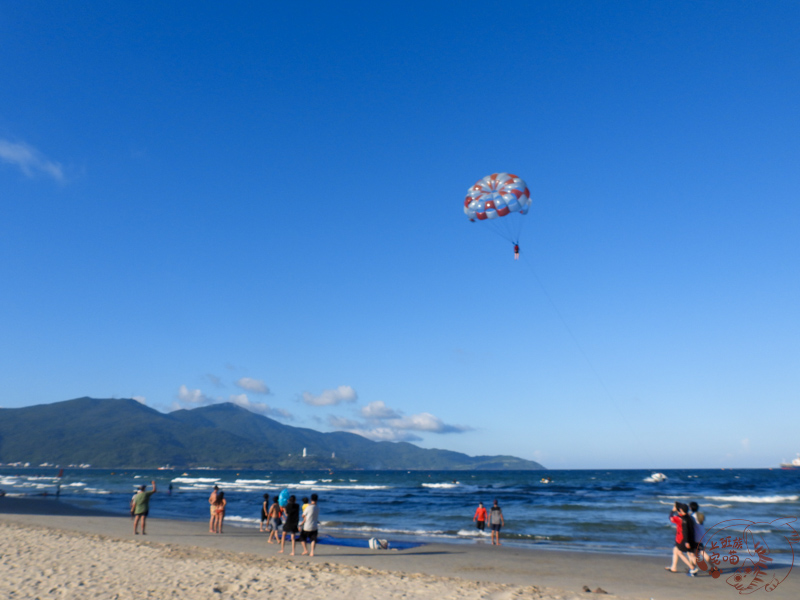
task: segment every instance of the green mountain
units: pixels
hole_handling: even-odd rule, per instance
[[[87,463],[99,468],[155,467],[167,464],[182,468],[197,467],[270,469],[327,468],[439,470],[532,470],[545,468],[538,463],[510,456],[470,456],[461,453],[436,449],[423,449],[406,442],[375,442],[355,434],[343,432],[324,433],[309,429],[288,426],[230,403],[218,404],[164,414],[132,400],[79,398],[62,402],[14,409],[0,409],[0,462],[30,462],[33,466],[44,462],[60,465]]]

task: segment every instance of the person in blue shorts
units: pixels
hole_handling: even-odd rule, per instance
[[[501,545],[500,540],[500,532],[503,525],[504,527],[504,519],[503,514],[496,498],[489,512],[489,523],[491,531],[492,541],[492,545]]]

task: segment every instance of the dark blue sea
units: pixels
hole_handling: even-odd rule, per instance
[[[208,518],[207,498],[214,483],[225,491],[228,502],[226,524],[257,529],[263,493],[274,495],[287,488],[300,499],[316,491],[320,498],[322,532],[339,537],[375,537],[408,542],[489,543],[489,536],[476,531],[472,519],[479,500],[488,506],[498,498],[507,524],[502,532],[504,544],[557,549],[667,555],[674,541],[674,527],[667,519],[674,501],[698,502],[709,526],[732,518],[768,524],[775,519],[800,516],[800,470],[763,469],[721,470],[666,470],[667,481],[654,483],[648,470],[584,470],[504,472],[355,471],[129,470],[66,469],[59,480],[57,468],[22,468],[0,467],[0,489],[11,495],[53,494],[60,482],[62,502],[125,514],[134,488],[156,479],[159,492],[151,501],[151,517],[203,521]],[[769,531],[768,525],[760,525],[760,531]]]

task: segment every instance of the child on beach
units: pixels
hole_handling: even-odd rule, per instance
[[[270,506],[268,514],[268,529],[270,533],[268,539],[267,543],[272,544],[273,537],[275,541],[274,543],[278,543],[279,539],[278,537],[280,528],[282,524],[281,519],[281,509],[278,503],[278,496],[275,496],[274,503]]]

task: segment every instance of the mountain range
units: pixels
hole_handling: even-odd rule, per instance
[[[162,413],[131,399],[96,399],[86,397],[66,401],[20,408],[0,408],[0,463],[28,462],[35,466],[46,462],[54,465],[89,464],[98,468],[151,468],[166,465],[182,468],[307,469],[337,468],[343,469],[478,470],[524,470],[545,469],[540,463],[510,456],[475,456],[439,449],[424,449],[407,442],[377,442],[349,432],[325,433],[306,428],[288,426],[230,403],[215,404],[192,409]]]

